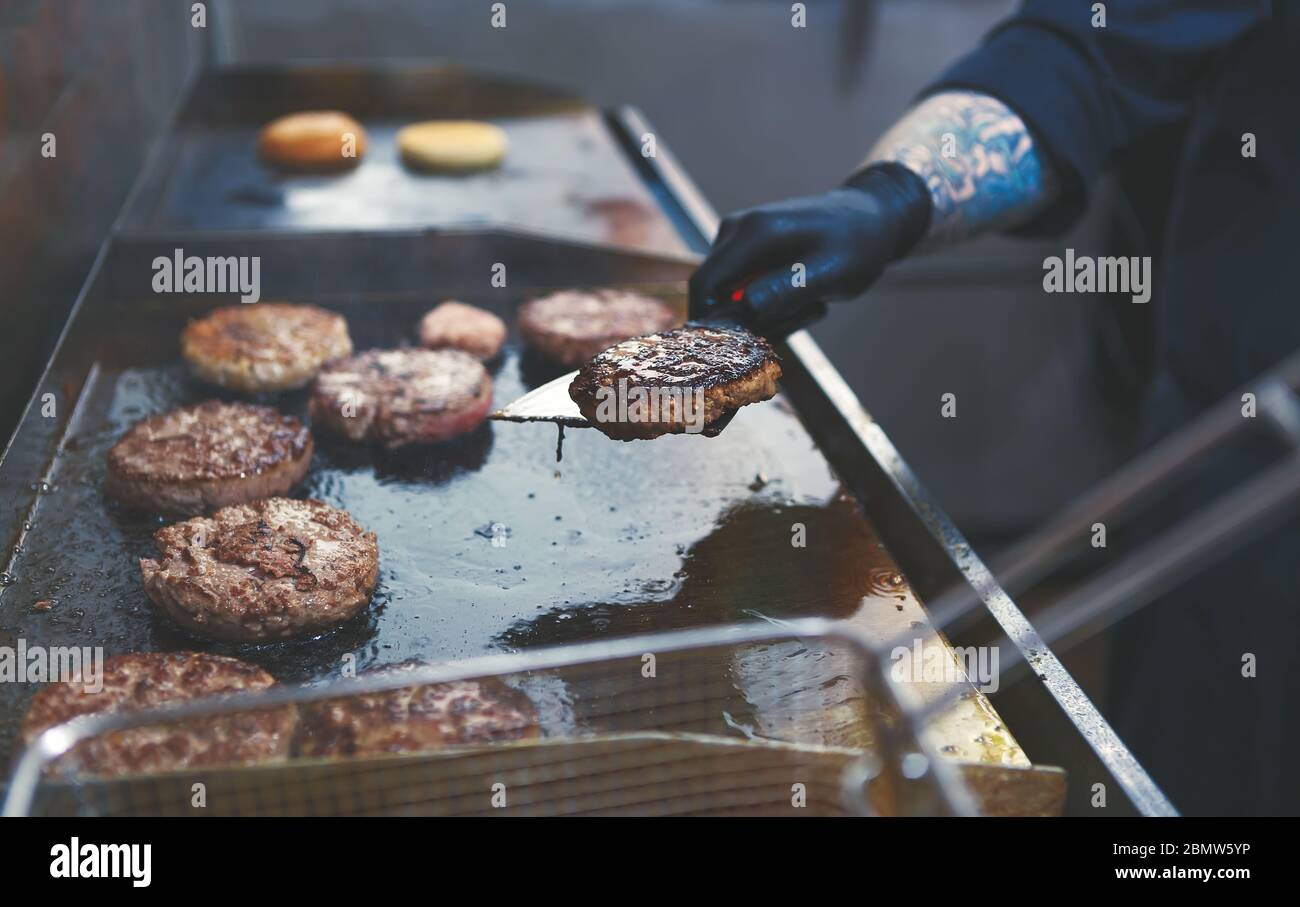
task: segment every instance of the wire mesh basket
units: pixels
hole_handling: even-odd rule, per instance
[[[162,709],[85,716],[43,732],[20,756],[6,796],[7,815],[918,815],[975,813],[974,801],[957,768],[928,750],[913,719],[921,712],[902,687],[890,684],[884,662],[861,635],[829,621],[812,620],[675,632],[374,672],[334,682],[194,701]]]

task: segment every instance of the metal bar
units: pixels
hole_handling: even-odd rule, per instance
[[[667,145],[637,108],[629,105],[618,108],[614,113],[614,124],[620,128],[625,148],[634,161],[638,161],[662,182],[671,198],[679,207],[682,215],[703,241],[704,247],[697,251],[705,251],[712,242],[718,228],[719,218],[710,204],[688,176]],[[652,158],[640,152],[641,136],[655,136],[655,153]]]
[[[1077,499],[1047,525],[1013,546],[994,561],[993,570],[1007,589],[1022,591],[1048,575],[1060,562],[1064,551],[1087,536],[1095,522],[1110,520],[1137,507],[1157,494],[1166,479],[1200,460],[1233,437],[1241,428],[1242,417],[1229,399],[1209,410],[1184,430],[1157,444]]]
[[[1300,498],[1300,453],[1294,453],[1282,463],[1272,467],[1229,494],[1224,495],[1189,519],[1052,605],[1037,618],[1045,636],[1055,642],[1073,643],[1087,637],[1080,633],[1087,627],[1089,635],[1126,617],[1174,586],[1181,577],[1178,571],[1189,563],[1207,567],[1283,520]]]
[[[1234,393],[1091,489],[1047,525],[1011,547],[993,564],[993,571],[1005,588],[1019,593],[1041,581],[1068,558],[1069,550],[1087,537],[1093,524],[1130,512],[1154,498],[1182,471],[1240,435],[1256,427],[1256,420],[1242,417],[1240,395]],[[1300,446],[1300,404],[1291,387],[1300,375],[1300,351],[1256,381],[1245,386],[1240,393],[1253,393],[1264,423],[1289,447]],[[969,624],[973,616],[973,597],[967,589],[957,589],[935,601],[932,608],[940,625],[953,630]]]
[[[1300,497],[1300,451],[1241,486],[1238,490],[1223,495],[1192,517],[1060,599],[1035,617],[1042,638],[1058,649],[1070,647],[1136,612],[1187,577],[1179,571],[1191,561],[1202,568],[1217,562],[1283,519]],[[1038,666],[1032,661],[1019,658],[1000,664],[1002,683],[1013,682],[1025,668]],[[948,694],[929,702],[918,717],[922,720],[941,711],[955,698]],[[906,645],[911,639],[901,637],[895,644]]]
[[[1294,448],[1300,446],[1300,403],[1297,399],[1294,390],[1279,378],[1275,377],[1259,390],[1257,400],[1260,409],[1267,417],[1268,423],[1283,442]],[[1300,354],[1296,354],[1295,359],[1300,360]]]
[[[234,19],[237,14],[231,3],[226,0],[214,0],[209,4],[208,19],[204,44],[204,64],[209,67],[227,65],[235,56],[232,37],[234,30]]]
[[[992,569],[1007,590],[1020,592],[1041,580],[1062,562],[1065,550],[1087,536],[1094,522],[1108,520],[1132,510],[1155,497],[1170,477],[1196,463],[1242,431],[1254,427],[1254,422],[1242,416],[1240,398],[1232,394],[1209,409],[1186,427],[1157,444],[1077,499],[1060,515],[997,558]],[[1300,353],[1295,354],[1260,380],[1242,389],[1253,392],[1268,422],[1290,445],[1300,444],[1300,417],[1288,388],[1300,371]]]

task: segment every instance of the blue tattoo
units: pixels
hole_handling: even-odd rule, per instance
[[[1052,201],[1059,190],[1059,180],[1037,150],[1032,136],[1021,118],[996,98],[972,92],[944,92],[927,98],[910,111],[877,142],[867,161],[897,161],[923,177],[931,193],[934,207],[926,245],[940,245],[980,233],[1003,229],[1026,221]]]

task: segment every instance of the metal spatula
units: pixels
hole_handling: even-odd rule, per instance
[[[525,422],[552,422],[568,427],[591,427],[590,423],[580,412],[576,403],[569,397],[569,386],[579,373],[575,370],[536,388],[491,414],[490,419],[502,421]]]

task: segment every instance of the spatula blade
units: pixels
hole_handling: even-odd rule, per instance
[[[502,421],[525,422],[553,422],[569,427],[590,427],[590,423],[581,414],[576,404],[569,396],[568,388],[579,372],[573,371],[535,389],[492,413],[490,419]]]

